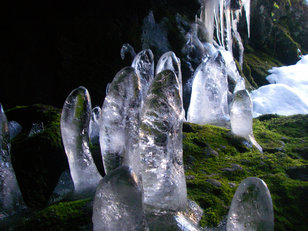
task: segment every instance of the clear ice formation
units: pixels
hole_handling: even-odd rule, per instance
[[[261,152],[262,152],[262,148],[256,141],[253,134],[253,127],[252,129],[253,121],[253,114],[252,101],[250,95],[247,90],[242,90],[235,92],[232,103],[231,104],[230,115],[231,129],[232,133],[236,135],[248,139],[246,140],[250,140],[253,145]]]
[[[120,53],[121,59],[124,60],[125,58],[126,53],[129,53],[133,59],[136,55],[134,48],[130,45],[131,44],[125,43],[124,45],[123,43]]]
[[[135,57],[133,61],[131,66],[134,68],[140,79],[142,90],[142,94],[143,98],[145,98],[147,94],[148,89],[154,77],[154,56],[151,50],[149,49],[145,49],[138,53]]]
[[[127,166],[122,166],[110,172],[102,179],[97,188],[94,200],[92,221],[93,223],[93,231],[114,231],[125,230],[136,231],[145,230],[145,224],[142,199],[142,190],[138,181],[138,178],[134,172]]]
[[[13,214],[17,212],[25,206],[22,197],[15,174],[11,161],[10,148],[10,140],[9,127],[7,119],[5,113],[1,104],[0,105],[0,219]]]
[[[30,137],[31,137],[38,134],[43,132],[45,128],[44,127],[44,123],[40,121],[38,122],[33,122],[32,125],[31,129],[28,135]]]
[[[181,66],[180,59],[176,56],[174,52],[170,51],[165,53],[160,57],[160,58],[157,64],[155,72],[156,75],[164,70],[169,70],[174,71],[178,79],[181,88],[182,86],[182,79]]]
[[[274,218],[272,201],[270,193],[264,181],[258,178],[254,177],[249,177],[242,181],[237,190],[232,200],[231,206],[228,214],[227,225],[227,231],[260,231],[258,230],[267,231],[274,231]]]
[[[191,221],[188,217],[184,215],[180,212],[175,213],[171,213],[161,212],[162,213],[147,214],[147,225],[148,223],[149,230],[153,230],[176,231],[202,231],[203,229],[196,224]]]
[[[219,55],[209,59],[205,62],[201,63],[195,72],[193,79],[191,99],[187,115],[187,120],[190,122],[200,124],[212,124],[217,125],[224,126],[229,119],[228,102],[227,94],[228,92],[228,87],[227,76],[223,70],[223,64],[221,60],[221,56]]]
[[[232,53],[233,36],[237,34],[237,29],[238,15],[242,14],[242,8],[244,8],[246,16],[247,28],[249,38],[250,34],[250,0],[237,1],[221,0],[203,0],[201,12],[199,20],[203,23],[208,32],[208,42],[213,44],[214,38],[214,28],[216,28],[216,38],[219,45],[225,48]],[[241,42],[240,40],[237,42]],[[237,4],[237,6],[234,5]]]
[[[91,154],[89,146],[89,124],[92,110],[90,96],[86,88],[81,86],[73,90],[66,99],[63,107],[60,124],[62,139],[65,150],[68,160],[72,179],[73,179],[75,191],[75,195],[91,193],[96,188],[101,177],[97,169]]]
[[[105,98],[102,108],[102,116],[100,126],[100,144],[104,167],[106,174],[112,170],[122,165],[126,165],[132,168],[132,169],[139,177],[140,169],[140,158],[138,154],[139,115],[142,102],[142,90],[139,76],[133,67],[125,67],[117,73],[110,85],[109,91]]]
[[[182,141],[183,107],[178,79],[173,71],[165,70],[157,75],[151,85],[141,113],[139,146],[141,161],[145,208],[149,211],[165,210],[174,211],[182,210],[186,207],[187,201],[186,183],[184,175]]]
[[[11,140],[17,136],[22,131],[22,127],[18,122],[14,121],[10,121],[8,124],[9,129],[10,139]]]
[[[48,204],[52,204],[65,200],[71,199],[74,192],[74,184],[69,170],[63,171],[59,179],[58,183],[53,191],[53,192],[50,198],[49,199]]]
[[[92,110],[90,122],[89,127],[89,137],[92,144],[98,144],[99,142],[99,134],[100,128],[101,112],[101,108],[97,106],[92,109]]]

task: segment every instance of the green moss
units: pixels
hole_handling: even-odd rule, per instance
[[[50,106],[35,104],[37,105],[16,107],[7,111],[7,116],[9,120],[14,120],[21,124],[23,128],[21,134],[19,135],[12,141],[11,150],[13,166],[24,198],[28,206],[36,208],[41,208],[45,206],[54,188],[58,181],[60,174],[68,167],[66,157],[62,143],[60,129],[60,110]],[[44,127],[43,131],[30,137],[29,135],[33,123],[43,123]]]
[[[271,56],[263,52],[254,50],[254,49],[246,45],[245,50],[244,60],[243,67],[243,72],[247,79],[253,87],[256,87],[268,84],[268,81],[264,78],[269,75],[268,74],[268,70],[272,68],[273,67],[282,66],[282,63],[277,60]]]
[[[286,172],[290,167],[297,167],[306,165],[307,161],[302,158],[295,152],[294,143],[298,142],[298,135],[304,140],[303,149],[307,143],[307,139],[306,132],[302,130],[303,124],[307,124],[305,116],[282,117],[278,116],[274,116],[266,120],[254,119],[254,132],[256,139],[265,151],[263,155],[254,148],[250,149],[243,144],[242,140],[232,136],[229,130],[209,125],[201,126],[193,124],[185,124],[191,128],[189,132],[184,132],[183,145],[185,166],[187,178],[188,195],[190,199],[194,200],[205,210],[200,224],[203,226],[215,226],[226,216],[234,194],[236,189],[233,185],[238,186],[241,181],[248,177],[258,177],[264,180],[267,184],[271,192],[274,206],[275,222],[275,230],[301,230],[308,222],[304,222],[307,211],[307,206],[303,196],[308,189],[308,182],[289,178]],[[206,152],[210,148],[217,151],[218,155],[212,156]],[[214,180],[218,181],[220,185],[216,185],[210,182]],[[285,142],[281,150],[283,139]],[[288,143],[285,139],[287,135]]]
[[[80,201],[75,201],[56,204],[42,210],[33,214],[29,217],[24,219],[23,223],[13,228],[16,230],[21,231],[26,230],[48,230],[52,231],[57,230],[79,230],[83,226],[87,227],[91,222],[91,216],[92,212],[90,200],[78,200]]]
[[[198,203],[205,210],[200,224],[204,227],[216,226],[227,214],[237,185],[247,177],[259,177],[267,183],[273,199],[275,222],[275,230],[303,230],[308,226],[308,222],[305,218],[308,207],[306,197],[308,190],[308,182],[294,174],[291,179],[288,175],[290,169],[303,168],[308,165],[307,158],[308,142],[307,115],[285,116],[267,115],[254,119],[254,134],[258,143],[264,148],[264,155],[254,148],[248,147],[242,139],[232,135],[229,129],[222,128],[210,125],[201,126],[189,123],[184,123],[183,148],[185,168],[185,173],[187,177],[187,185],[188,197]],[[55,151],[48,152],[53,147],[59,147],[59,110],[53,109],[48,110],[43,106],[32,106],[32,110],[39,109],[41,117],[46,123],[45,132],[32,137],[18,137],[14,142],[19,148],[15,150],[15,158],[21,158],[16,152],[17,150],[27,158],[20,160],[19,165],[15,163],[16,170],[26,202],[33,207],[43,207],[57,181],[57,177],[48,175],[55,170],[59,163],[51,163]],[[75,201],[56,204],[35,213],[23,221],[21,225],[16,226],[16,230],[77,230],[81,227],[91,227],[91,206],[89,201]],[[15,108],[19,115],[20,110],[30,109],[26,107]],[[37,110],[33,118],[39,118]],[[57,175],[61,172],[58,168]],[[30,155],[33,151],[36,155]],[[7,115],[13,116],[12,112]]]

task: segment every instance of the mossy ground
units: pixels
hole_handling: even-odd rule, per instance
[[[308,211],[307,197],[308,189],[308,182],[301,175],[289,174],[289,169],[305,168],[307,164],[308,138],[308,115],[289,116],[265,115],[254,120],[254,134],[258,142],[264,149],[263,155],[256,148],[250,148],[245,144],[244,140],[232,135],[230,130],[210,125],[200,126],[195,124],[185,123],[183,130],[183,146],[185,169],[187,180],[188,197],[198,203],[205,210],[200,224],[204,227],[216,226],[227,214],[234,194],[239,183],[247,177],[258,177],[264,180],[268,186],[273,200],[275,221],[275,230],[305,230],[308,226],[306,215]],[[90,230],[92,212],[89,200],[58,203],[36,212],[28,218],[23,220],[22,224],[17,224],[13,230]],[[34,200],[38,200],[36,192],[32,190],[34,197],[27,200],[36,208]],[[44,178],[41,182],[45,182],[48,178]]]
[[[255,149],[246,148],[242,145],[242,141],[231,135],[230,131],[226,129],[208,125],[204,126],[200,126],[192,124],[188,124],[190,132],[185,132],[183,141],[184,157],[187,179],[187,185],[189,198],[196,201],[204,210],[204,214],[201,221],[201,226],[215,226],[227,215],[230,204],[236,189],[240,182],[247,177],[258,177],[264,180],[268,186],[272,196],[274,208],[275,224],[275,230],[306,230],[308,223],[305,215],[308,211],[307,201],[305,197],[308,190],[308,182],[300,180],[296,176],[291,179],[286,172],[291,168],[305,167],[308,161],[303,158],[301,152],[307,152],[306,148],[308,140],[307,131],[307,116],[297,115],[298,116],[285,117],[273,115],[266,118],[262,117],[254,120],[254,132],[256,139],[264,149],[263,155]],[[209,149],[215,150],[219,155],[209,155]],[[212,182],[216,179],[216,183]]]
[[[22,231],[35,230],[56,231],[79,230],[91,230],[91,224],[92,204],[90,198],[85,200],[81,200],[62,203],[62,202],[44,209],[35,213],[29,218],[25,218],[22,223],[16,226],[14,230]]]

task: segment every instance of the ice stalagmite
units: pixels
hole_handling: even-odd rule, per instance
[[[124,45],[123,43],[120,53],[121,59],[124,60],[125,58],[126,53],[129,53],[133,59],[136,55],[134,48],[130,45],[131,44],[125,43]]]
[[[178,59],[174,52],[170,51],[168,52],[167,52],[161,56],[157,64],[155,72],[156,75],[164,70],[169,70],[174,71],[178,78],[181,87],[182,83],[182,80],[181,65],[179,57]]]
[[[7,216],[12,215],[20,209],[24,207],[24,203],[22,197],[11,161],[10,150],[10,138],[8,122],[2,106],[0,103],[0,219]]]
[[[124,164],[132,168],[135,173],[139,176],[140,159],[138,153],[139,116],[139,112],[142,101],[142,95],[140,79],[134,68],[130,67],[125,67],[116,74],[110,86],[102,107],[102,117],[100,125],[100,144],[104,167],[106,174],[112,170]]]
[[[145,98],[147,93],[147,91],[154,77],[154,56],[151,50],[149,49],[145,49],[138,53],[135,57],[133,61],[131,66],[135,69],[136,73],[139,75],[141,84],[142,86],[142,92],[143,98]]]
[[[228,111],[228,106],[227,95],[228,89],[227,76],[222,69],[224,64],[220,61],[221,57],[217,56],[216,58],[211,58],[205,62],[201,63],[195,72],[192,87],[192,91],[190,104],[188,110],[187,120],[190,122],[200,124],[213,124],[217,125],[224,126],[226,122],[229,118]]]
[[[94,200],[92,221],[93,223],[93,231],[117,231],[121,230],[138,231],[145,230],[144,216],[142,198],[142,191],[139,185],[137,176],[126,166],[122,166],[108,173],[101,181],[98,186]]]
[[[90,96],[86,88],[82,87],[79,87],[72,91],[67,98],[64,104],[61,117],[61,134],[65,150],[68,160],[72,179],[73,179],[75,191],[76,194],[87,193],[95,190],[101,177],[94,163],[89,147],[89,125],[91,114],[91,105]]]
[[[260,231],[258,230],[267,231],[274,231],[274,221],[273,208],[271,196],[267,186],[264,181],[258,178],[254,177],[249,177],[242,181],[237,190],[232,200],[231,206],[228,214],[227,225],[227,231]]]
[[[252,101],[250,96],[247,90],[241,90],[236,92],[235,92],[233,100],[231,104],[230,114],[231,130],[233,134],[243,137],[251,141],[252,144],[261,152],[262,152],[262,148],[256,141],[253,135],[253,130],[252,126],[253,120]]]
[[[100,143],[99,142],[99,135],[100,123],[99,125],[101,118],[101,108],[97,106],[98,107],[93,108],[90,121],[89,128],[89,136],[92,144]]]
[[[174,211],[184,209],[187,203],[186,194],[186,185],[184,173],[182,151],[182,141],[183,105],[180,94],[180,88],[178,80],[174,72],[169,70],[165,70],[157,75],[152,83],[143,107],[141,116],[139,148],[141,159],[143,188],[144,190],[144,201],[147,210],[172,210]]]
[[[182,96],[182,82],[181,63],[179,57],[178,59],[174,52],[170,51],[168,52],[167,52],[161,56],[157,64],[155,72],[156,75],[164,70],[169,70],[174,71],[178,79],[180,86],[181,90],[180,88],[181,98]]]

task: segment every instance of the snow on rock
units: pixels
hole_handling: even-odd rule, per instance
[[[275,67],[269,70],[271,74],[266,78],[271,84],[263,86],[256,90],[251,93],[251,95],[253,102],[253,116],[256,117],[263,114],[276,114],[283,115],[304,114],[308,114],[308,75],[307,77],[308,69],[308,55],[304,55],[301,60],[294,65],[279,67]]]

